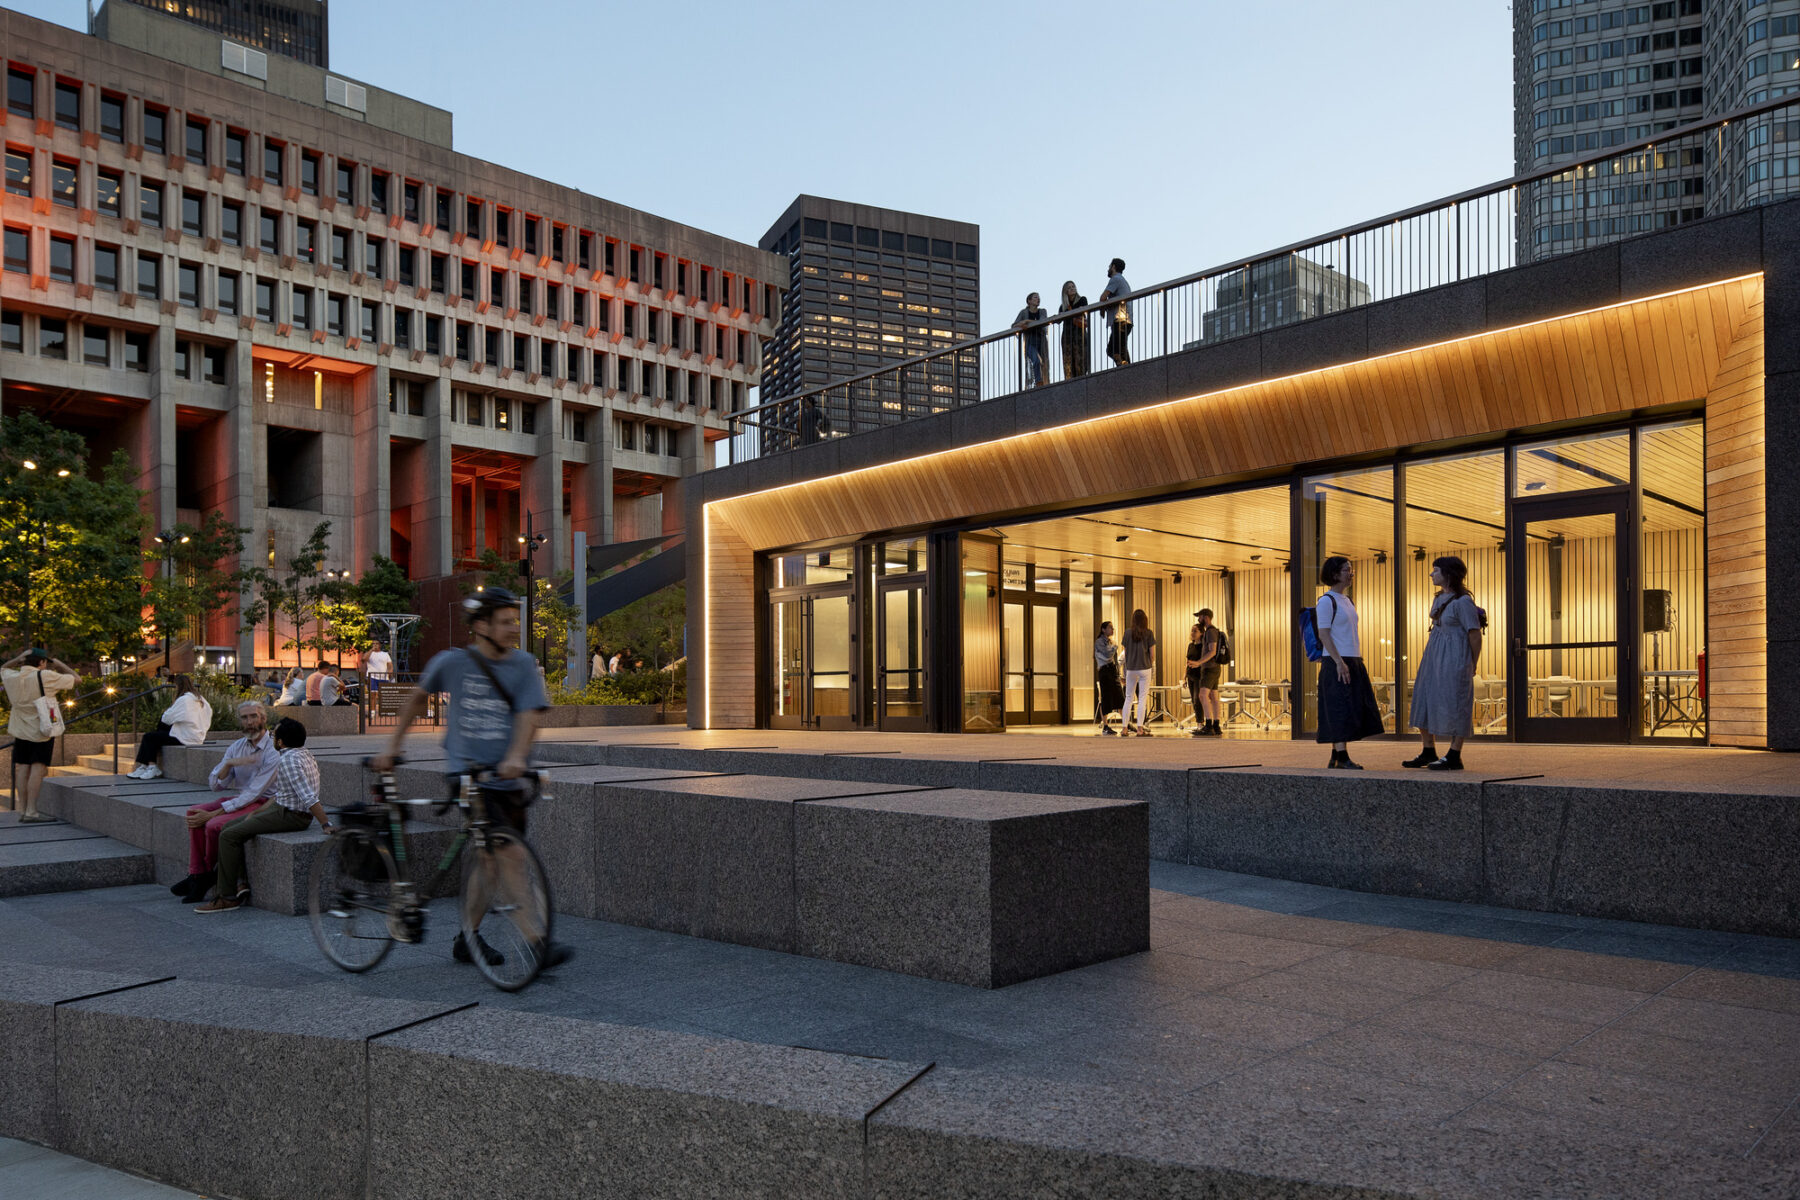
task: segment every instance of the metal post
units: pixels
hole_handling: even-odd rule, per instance
[[[576,627],[569,639],[569,659],[567,677],[571,689],[585,688],[588,678],[587,629],[588,625],[587,588],[587,555],[586,532],[574,531],[572,560],[575,566],[573,589],[576,612]]]

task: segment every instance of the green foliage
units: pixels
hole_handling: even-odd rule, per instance
[[[327,555],[331,522],[320,521],[297,554],[288,560],[286,574],[277,574],[261,567],[245,573],[245,587],[257,598],[243,609],[245,628],[270,621],[271,649],[274,636],[272,619],[276,614],[287,615],[296,634],[281,644],[283,649],[311,649],[322,652],[327,648],[322,627],[311,636],[306,635],[306,626],[318,620],[317,607],[321,601],[330,602],[338,598],[335,581],[323,579],[323,564]]]
[[[98,472],[89,467],[85,440],[76,433],[56,429],[29,412],[0,416],[0,623],[10,644],[45,644],[64,660],[79,662],[132,652],[140,645],[140,597],[143,581],[140,547],[145,523],[130,461],[121,450]]]
[[[228,560],[235,563],[242,554],[245,530],[233,525],[214,510],[197,526],[181,522],[165,532],[168,542],[151,542],[143,554],[150,573],[144,588],[144,603],[152,610],[148,627],[157,639],[181,640],[194,621],[236,606],[252,574],[247,570],[220,565]]]
[[[354,585],[353,595],[364,611],[370,613],[410,613],[415,611],[419,586],[406,578],[404,571],[394,562],[385,556],[375,555],[372,560],[370,567]]]
[[[686,700],[686,660],[680,660],[671,670],[650,670],[624,673],[618,676],[595,676],[581,689],[562,688],[560,679],[549,680],[549,693],[552,704],[566,705],[681,704]]]
[[[588,632],[590,648],[604,648],[608,654],[625,651],[628,658],[643,658],[646,670],[610,678],[620,691],[642,699],[588,701],[610,703],[674,703],[685,699],[685,661],[682,655],[686,616],[685,583],[675,583],[595,621]],[[680,670],[662,669],[680,663]]]

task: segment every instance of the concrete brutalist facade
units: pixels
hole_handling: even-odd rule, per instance
[[[0,43],[13,71],[4,138],[31,180],[5,197],[9,245],[29,252],[0,277],[6,321],[0,402],[84,433],[96,461],[126,450],[159,528],[215,510],[245,529],[248,558],[285,563],[320,520],[332,521],[328,567],[361,571],[377,553],[404,561],[414,579],[445,578],[488,546],[510,558],[526,512],[549,540],[538,571],[566,568],[574,530],[594,544],[660,534],[680,516],[661,496],[681,478],[708,467],[729,413],[746,405],[788,276],[777,255],[453,151],[450,113],[357,83],[363,111],[327,102],[327,71],[270,55],[266,81],[223,68],[218,36],[153,12],[124,4],[103,15],[114,42],[0,10]],[[267,636],[240,637],[228,618],[207,639],[267,659]],[[166,152],[145,146],[145,111],[166,116]],[[59,328],[66,334],[64,358],[41,351]],[[236,245],[224,226],[228,208],[242,213]],[[262,216],[273,218],[274,250],[262,249]],[[269,284],[273,310],[258,319],[260,284]],[[265,149],[272,151],[280,182],[264,179]],[[118,186],[117,205],[103,204],[102,184]],[[57,188],[75,168],[69,203]],[[340,199],[339,164],[351,167]]]

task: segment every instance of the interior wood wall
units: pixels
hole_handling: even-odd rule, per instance
[[[705,509],[717,585],[745,591],[715,595],[706,672],[712,723],[744,726],[753,719],[754,642],[748,631],[750,552],[880,530],[1009,514],[1040,506],[1193,484],[1212,477],[1671,405],[1707,398],[1708,573],[1712,741],[1740,745],[1765,744],[1764,559],[1762,456],[1762,279],[1751,277],[1196,397],[710,503]],[[742,702],[724,694],[743,688]]]

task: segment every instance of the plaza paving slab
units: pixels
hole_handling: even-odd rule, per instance
[[[1590,1178],[1597,1162],[1680,1155],[1687,1178],[1717,1178],[1707,1195],[1769,1195],[1800,1149],[1800,942],[1371,895],[1161,863],[1152,865],[1152,950],[992,992],[599,921],[558,918],[558,936],[576,948],[576,959],[518,995],[499,994],[449,958],[450,904],[434,904],[427,944],[400,947],[370,975],[346,976],[322,961],[304,920],[254,910],[200,917],[156,886],[119,887],[0,900],[0,970],[6,962],[150,973],[329,997],[356,994],[452,1005],[462,1003],[936,1065],[948,1097],[972,1085],[1015,1089],[1026,1110],[1035,1085],[1106,1098],[1106,1106],[1173,1105],[1271,1138],[1370,1128],[1402,1157],[1468,1131],[1563,1146],[1582,1195],[1643,1196],[1642,1181],[1623,1174],[1614,1192]],[[1489,1195],[1468,1180],[1440,1193],[1442,1162],[1419,1172],[1417,1194]],[[1186,1152],[1207,1150],[1206,1121],[1188,1121]],[[1054,1139],[1067,1115],[1045,1114],[1043,1137]],[[20,1194],[0,1169],[0,1193]]]
[[[0,1138],[0,1195],[27,1200],[195,1200],[196,1194],[110,1169],[22,1141]]]

